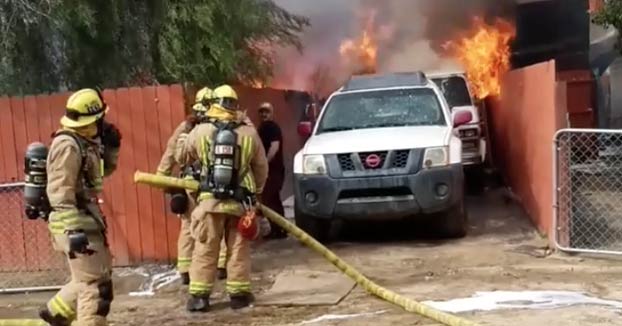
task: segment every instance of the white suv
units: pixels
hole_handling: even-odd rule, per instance
[[[298,226],[320,241],[326,240],[333,219],[356,220],[375,220],[398,219],[414,216],[433,216],[444,236],[460,237],[466,234],[466,213],[464,205],[464,178],[462,162],[462,142],[454,129],[471,121],[473,115],[467,111],[456,111],[453,115],[440,89],[421,72],[355,76],[327,99],[314,126],[309,122],[301,122],[299,130],[303,136],[309,136],[305,145],[294,157],[295,218]]]

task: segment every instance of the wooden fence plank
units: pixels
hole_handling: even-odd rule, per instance
[[[133,135],[133,121],[130,113],[132,109],[130,105],[130,93],[128,88],[118,89],[116,95],[117,105],[117,110],[121,111],[118,116],[118,126],[123,136],[123,145],[120,150],[119,172],[122,176],[121,184],[124,189],[124,196],[123,201],[125,205],[125,213],[126,225],[125,234],[128,245],[129,259],[129,263],[133,264],[141,261],[142,251],[142,245],[141,222],[139,218],[138,195],[136,186],[133,181],[136,160],[141,158],[135,150],[135,143]]]
[[[47,225],[43,220],[31,221],[35,226],[37,247],[39,259],[39,265],[41,269],[56,269],[64,267],[63,260],[59,255],[55,253],[52,247],[50,236]],[[51,140],[51,136],[55,128],[51,116],[51,97],[47,95],[36,96],[35,110],[39,128],[39,140],[49,147]],[[29,118],[32,113],[28,113]]]
[[[32,221],[22,217],[24,232],[27,264],[29,270],[39,270],[45,267],[45,260],[42,259],[47,252],[46,250],[41,250],[39,243],[38,232],[39,228],[43,221],[39,220]],[[38,113],[36,99],[34,96],[28,96],[24,98],[24,112],[26,132],[26,147],[33,142],[41,141]],[[25,148],[22,152],[22,156],[25,154]]]
[[[130,262],[128,244],[127,221],[127,215],[125,199],[125,195],[126,188],[123,182],[124,180],[122,169],[121,160],[119,159],[117,170],[105,181],[105,197],[111,210],[110,214],[108,217],[111,234],[110,243],[114,261],[113,262],[115,266],[127,266]],[[116,91],[110,90],[103,93],[105,99],[110,109],[106,117],[109,122],[115,124],[119,129],[119,116],[126,114],[124,106],[119,108]],[[125,131],[120,130],[122,135],[122,147],[128,147],[128,139]]]
[[[156,92],[158,100],[157,104],[158,120],[160,132],[160,147],[163,153],[167,145],[168,140],[173,132],[173,122],[171,116],[170,88],[167,86],[158,86]],[[168,202],[166,202],[165,212],[166,222],[167,243],[169,256],[167,257],[170,259],[176,259],[177,255],[177,241],[180,225],[179,219],[175,215],[170,212]],[[168,196],[164,198],[168,201]]]
[[[12,146],[5,141],[3,148],[8,157],[12,162],[4,161],[9,163],[10,168],[7,172],[13,177],[12,181],[17,182],[23,180],[23,160],[23,145],[26,139],[24,115],[24,103],[22,98],[10,98],[10,111],[5,113],[11,119],[10,123],[3,123],[3,139],[8,136],[13,144]],[[11,188],[5,188],[5,205],[2,210],[2,214],[6,215],[4,219],[10,226],[8,234],[6,232],[3,238],[8,241],[12,249],[12,260],[15,268],[19,270],[27,270],[27,263],[24,234],[22,219],[22,205],[20,188],[13,187]]]
[[[3,181],[8,183],[17,182],[21,179],[18,175],[17,156],[15,149],[15,140],[13,128],[13,123],[12,110],[10,109],[11,105],[10,100],[0,106],[7,108],[1,116],[0,119],[0,135],[3,146],[4,165],[5,177]]]
[[[137,158],[135,168],[144,171],[148,171],[147,153],[145,117],[141,88],[134,87],[130,89],[130,93],[132,128],[132,137],[134,141],[133,149]],[[137,187],[139,214],[141,238],[142,242],[142,256],[143,261],[149,261],[153,259],[155,255],[155,241],[153,229],[153,214],[151,202],[151,190],[148,186],[142,185],[138,185]]]
[[[186,117],[184,105],[184,95],[183,88],[179,85],[173,85],[168,87],[171,118],[171,133]],[[169,246],[176,249],[170,252],[174,253],[172,257],[177,258],[177,243],[180,227],[180,221],[176,216],[169,212],[168,217],[169,215],[168,231],[171,236],[169,242]]]
[[[160,143],[160,138],[164,137],[160,132],[159,128],[156,91],[156,87],[146,87],[142,89],[143,97],[143,106],[145,114],[145,130],[147,133],[147,144],[146,142],[148,171],[155,173],[162,154]],[[160,262],[168,261],[169,257],[166,227],[166,209],[163,191],[155,188],[150,188],[152,209],[155,252],[154,259]]]

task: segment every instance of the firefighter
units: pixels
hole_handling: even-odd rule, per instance
[[[257,132],[254,128],[244,123],[244,114],[240,111],[236,92],[227,84],[214,89],[212,104],[206,115],[207,122],[199,125],[186,136],[183,147],[178,147],[178,156],[182,162],[193,162],[200,159],[201,164],[200,193],[198,197],[198,204],[191,216],[191,227],[195,242],[190,273],[189,299],[186,308],[192,312],[204,312],[209,310],[209,299],[216,276],[218,259],[221,240],[225,237],[228,249],[226,289],[230,297],[231,308],[238,309],[248,306],[252,301],[250,278],[250,240],[238,231],[238,224],[242,216],[254,209],[252,204],[260,202],[260,197],[268,174],[268,163]]]
[[[64,253],[68,259],[72,280],[58,292],[39,313],[40,317],[52,326],[70,325],[75,319],[74,325],[107,325],[107,318],[113,298],[112,271],[112,261],[106,237],[106,223],[97,201],[97,194],[102,191],[103,176],[109,176],[116,168],[121,139],[121,135],[116,127],[104,121],[104,116],[108,108],[99,92],[92,89],[82,89],[71,95],[66,104],[66,111],[60,122],[62,128],[53,134],[46,165],[47,183],[46,192],[51,209],[48,220],[48,227],[51,233],[54,249]]]
[[[182,279],[182,284],[189,285],[189,270],[191,263],[192,252],[194,247],[194,241],[190,232],[190,214],[195,206],[195,194],[189,192],[174,190],[169,191],[171,211],[176,214],[181,218],[181,226],[178,238],[177,253],[177,269]],[[212,94],[212,89],[205,87],[196,92],[195,102],[192,108],[192,114],[176,128],[172,135],[168,140],[166,149],[157,168],[157,174],[160,175],[170,176],[175,165],[178,165],[174,157],[178,139],[181,134],[186,134],[192,130],[200,121],[209,107]],[[192,165],[180,168],[182,177],[194,177]],[[223,248],[225,251],[224,255],[226,256],[226,248]]]

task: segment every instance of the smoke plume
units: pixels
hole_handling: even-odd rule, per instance
[[[339,51],[340,44],[345,40],[359,37],[366,25],[366,17],[373,13],[374,39],[378,47],[377,56],[377,72],[387,72],[460,68],[458,64],[445,54],[442,45],[470,27],[474,17],[481,17],[488,21],[498,17],[512,20],[516,0],[351,0],[344,1],[325,0],[275,0],[276,3],[291,12],[309,17],[311,26],[302,37],[304,47],[303,54],[291,49],[281,49],[277,51],[275,75],[272,87],[305,90],[323,96],[336,88],[353,73],[352,68],[342,62]]]

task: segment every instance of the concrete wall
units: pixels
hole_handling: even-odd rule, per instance
[[[565,83],[556,83],[555,62],[549,61],[510,72],[504,79],[501,98],[489,102],[488,106],[494,159],[494,163],[502,172],[506,181],[514,193],[519,197],[524,208],[542,233],[549,233],[551,227],[553,198],[552,192],[553,168],[552,138],[557,130],[565,125]]]

